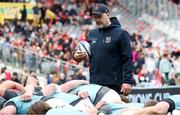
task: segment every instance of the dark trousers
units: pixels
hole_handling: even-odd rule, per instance
[[[121,91],[121,86],[119,85],[107,85],[101,84],[99,85],[105,86],[116,91],[118,94],[122,94],[123,93],[119,91]]]

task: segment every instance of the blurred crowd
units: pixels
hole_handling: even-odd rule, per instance
[[[68,74],[66,69],[70,69],[67,64],[63,65],[63,69],[61,72],[60,69],[59,59],[70,64],[77,65],[77,63],[73,60],[71,55],[77,44],[79,40],[86,40],[89,29],[93,23],[91,19],[91,6],[96,2],[104,2],[109,5],[110,8],[113,8],[113,6],[118,5],[116,0],[109,2],[99,0],[92,2],[88,1],[72,0],[69,3],[65,2],[58,2],[49,7],[57,16],[55,20],[46,18],[46,13],[42,16],[42,10],[44,6],[44,12],[46,12],[46,8],[47,7],[43,5],[40,9],[37,5],[33,9],[35,15],[37,16],[34,22],[28,21],[26,17],[21,17],[21,20],[14,19],[13,22],[6,21],[4,25],[0,25],[0,59],[4,62],[11,63],[15,63],[16,66],[21,65],[32,72],[35,72],[37,68],[40,70],[40,73],[46,73],[47,79],[48,84],[53,82],[54,83],[61,84],[73,79],[79,79],[88,80],[88,76],[84,72],[82,67],[79,69],[75,69],[74,73]],[[134,78],[138,86],[153,86],[172,85],[176,85],[179,78],[180,80],[180,53],[179,49],[175,46],[173,46],[173,42],[169,41],[167,43],[163,36],[155,39],[146,37],[137,32],[133,32],[131,36],[131,41],[133,52],[134,74]],[[20,73],[14,72],[9,72],[7,68],[3,67],[1,71],[0,79],[15,80],[18,82],[22,82]],[[68,26],[73,25],[76,27],[81,27],[81,33],[77,36],[73,37],[66,31],[64,31],[64,27]],[[89,62],[85,61],[87,62],[83,62],[83,67],[88,68]]]
[[[163,42],[156,44],[156,42],[152,39],[145,39],[140,35],[138,33],[134,33],[131,38],[133,38],[131,40],[133,52],[134,72],[134,73],[137,77],[137,81],[141,84],[139,85],[152,86],[172,85],[176,85],[177,81],[176,83],[177,80],[180,76],[180,51],[167,44],[164,42]],[[155,40],[161,39],[163,38],[158,38]]]

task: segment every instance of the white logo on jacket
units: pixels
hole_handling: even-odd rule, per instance
[[[105,43],[110,43],[111,41],[111,37],[106,37],[104,40]]]

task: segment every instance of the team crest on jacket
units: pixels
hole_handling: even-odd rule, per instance
[[[110,43],[111,41],[111,37],[106,37],[104,40],[105,43]]]

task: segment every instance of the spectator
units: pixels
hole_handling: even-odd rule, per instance
[[[39,22],[40,24],[45,23],[46,13],[47,9],[44,3],[43,5],[40,9],[40,11],[41,13]]]
[[[66,78],[64,73],[60,73],[59,76],[59,81],[56,83],[59,85],[64,84],[66,82]]]
[[[142,67],[145,63],[145,58],[144,53],[140,52],[136,62],[134,64],[135,68],[135,72],[136,74],[139,73],[142,68]]]
[[[4,71],[5,76],[5,80],[10,80],[11,78],[11,72],[6,69],[8,68],[4,67],[4,69],[5,73]]]
[[[172,65],[170,61],[169,60],[169,55],[167,51],[164,51],[164,53],[162,59],[161,58],[159,68],[161,73],[163,74],[164,81],[167,85],[169,82],[169,72],[171,71]]]
[[[74,75],[73,74],[69,76],[67,80],[68,81],[70,81],[74,79]]]
[[[1,67],[1,68],[0,81],[2,81],[6,80],[6,79],[5,73],[6,67]]]
[[[58,72],[53,71],[55,72],[52,72],[52,83],[58,84],[58,83],[60,79],[57,73]]]
[[[36,27],[39,21],[39,16],[40,12],[39,7],[37,2],[36,4],[33,8],[34,18],[34,23]]]
[[[22,22],[26,22],[27,18],[27,14],[26,5],[24,3],[23,8],[24,9],[20,10],[21,16],[21,20]]]
[[[11,79],[11,80],[20,84],[21,84],[21,81],[20,80],[17,72],[13,72]]]
[[[75,79],[80,80],[86,80],[86,78],[83,74],[83,69],[81,67],[75,74]]]
[[[52,83],[52,75],[50,73],[47,78],[47,84],[48,84]]]

